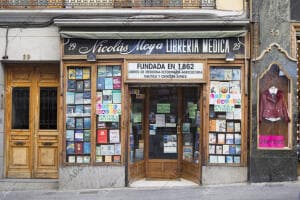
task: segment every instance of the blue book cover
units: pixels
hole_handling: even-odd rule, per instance
[[[83,77],[83,73],[82,68],[76,68],[76,79],[82,79]]]
[[[74,130],[66,130],[66,141],[74,141]]]
[[[84,130],[75,130],[75,141],[83,141],[83,133],[84,135],[83,131]]]
[[[106,69],[106,77],[111,77],[113,73],[113,67],[109,66],[107,66]]]
[[[236,154],[236,149],[235,145],[230,145],[229,148],[229,154]]]
[[[89,117],[85,117],[87,118],[84,118],[84,129],[90,129],[91,127],[91,119]]]
[[[74,154],[75,153],[74,142],[67,142],[66,149],[67,154]]]
[[[106,66],[98,66],[98,77],[105,77],[106,75]]]
[[[97,89],[100,90],[104,90],[105,88],[105,78],[101,77],[98,77],[97,82]]]
[[[105,89],[113,89],[113,78],[105,78]]]
[[[113,71],[112,72],[113,76],[121,76],[121,67],[119,66],[113,66]]]
[[[91,151],[91,147],[90,142],[84,142],[83,145],[83,153],[85,154],[89,154]]]

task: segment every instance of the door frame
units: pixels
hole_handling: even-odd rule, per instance
[[[28,178],[32,179],[37,178],[58,178],[58,171],[60,164],[61,140],[62,126],[61,120],[62,115],[60,111],[62,103],[61,99],[60,74],[60,67],[58,63],[25,63],[20,64],[14,63],[8,63],[4,65],[5,85],[5,108],[4,113],[5,119],[4,128],[5,132],[4,137],[4,163],[4,176],[10,178]],[[12,170],[11,173],[16,173],[16,177],[9,174],[10,156],[10,142],[11,132],[20,133],[25,130],[29,133],[28,142],[26,142],[26,147],[28,144],[28,157],[29,169],[27,174],[21,174],[24,172],[16,170],[17,171]],[[40,112],[40,87],[53,87],[57,88],[57,129],[40,129],[38,125]],[[12,121],[12,87],[30,87],[29,100],[29,129],[12,129],[11,123]],[[42,148],[47,149],[47,147],[55,148],[54,153],[55,151],[53,163],[56,167],[48,172],[42,170],[48,167],[42,166],[41,167],[38,172],[39,162],[42,162],[38,151],[43,151]],[[10,74],[15,68],[21,68],[26,69],[26,71],[30,70],[27,81],[20,81],[14,82],[8,79],[12,78]],[[53,143],[51,139],[49,143],[49,134],[45,134],[46,132],[50,133],[50,137],[53,135],[57,140]],[[52,80],[52,74],[56,78]],[[38,138],[41,134],[41,140],[38,140]],[[40,69],[44,69],[42,74]],[[34,101],[35,105],[31,102]],[[48,69],[54,69],[52,71]],[[45,164],[44,162],[39,164]]]

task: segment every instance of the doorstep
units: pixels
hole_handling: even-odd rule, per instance
[[[6,191],[25,190],[45,190],[58,189],[58,179],[0,179],[0,191]]]
[[[196,187],[200,185],[185,179],[166,180],[146,179],[142,179],[140,180],[135,181],[129,185],[132,188],[139,188],[154,187],[152,188],[159,187]]]

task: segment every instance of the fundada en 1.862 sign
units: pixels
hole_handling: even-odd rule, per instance
[[[128,63],[127,68],[127,81],[134,80],[160,80],[160,82],[169,82],[173,80],[175,81],[188,82],[203,82],[203,63],[179,62],[131,62],[133,63]]]

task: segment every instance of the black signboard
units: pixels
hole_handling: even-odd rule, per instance
[[[64,55],[86,55],[92,52],[97,55],[106,54],[116,54],[127,55],[131,54],[142,55],[165,54],[225,54],[229,52],[233,52],[236,54],[244,54],[245,45],[244,42],[244,37],[233,37],[231,38],[220,38],[178,39],[128,39],[124,40],[106,39],[91,40],[87,39],[79,39],[73,38],[64,40]]]

